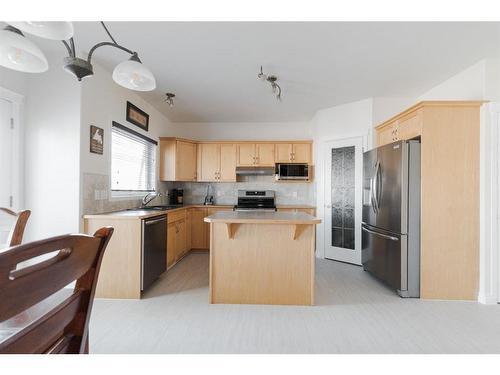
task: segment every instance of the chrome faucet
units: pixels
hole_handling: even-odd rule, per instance
[[[151,192],[151,193],[146,194],[142,199],[142,206],[140,207],[144,207],[154,199],[157,197],[161,197],[162,195],[162,193]]]

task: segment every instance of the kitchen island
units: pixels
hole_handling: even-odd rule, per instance
[[[301,212],[256,212],[230,211],[218,212],[205,218],[205,222],[210,223],[210,264],[209,303],[254,304],[287,305],[314,305],[315,253],[315,225],[321,221],[311,215]]]

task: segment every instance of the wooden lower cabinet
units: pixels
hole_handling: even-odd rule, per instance
[[[171,267],[185,255],[190,249],[188,246],[187,233],[187,224],[186,211],[177,211],[171,220],[168,220],[167,229],[167,268]]]
[[[207,214],[207,207],[196,207],[188,209],[191,213],[191,249],[208,249],[209,245],[207,239],[208,225],[203,221]]]

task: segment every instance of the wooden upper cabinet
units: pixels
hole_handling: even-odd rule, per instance
[[[217,181],[218,174],[219,170],[219,161],[220,157],[219,148],[220,147],[218,144],[208,143],[200,143],[198,146],[198,181]]]
[[[311,156],[312,152],[311,144],[309,143],[294,143],[292,146],[292,162],[297,163],[304,163],[311,164],[312,160]]]
[[[288,163],[292,162],[293,145],[290,143],[279,143],[275,145],[275,162],[278,163]]]
[[[255,166],[256,162],[256,145],[252,143],[243,143],[237,145],[237,166]]]
[[[275,146],[275,163],[304,163],[311,164],[312,159],[311,155],[312,151],[311,143],[277,143]]]
[[[268,143],[259,143],[255,145],[256,166],[274,166],[275,162],[275,145]]]
[[[401,140],[406,140],[421,136],[423,123],[422,109],[416,109],[418,110],[411,111],[389,122],[384,123],[376,128],[377,146],[381,146],[387,144]]]
[[[398,138],[406,140],[414,138],[420,136],[422,133],[422,110],[418,110],[398,120]]]
[[[386,125],[385,125],[381,128],[377,130],[377,145],[380,146],[398,141],[399,139],[399,128],[398,123],[399,122],[395,121],[391,123]]]
[[[231,182],[236,181],[236,145],[232,144],[200,143],[198,146],[198,181],[229,181]]]
[[[195,143],[182,141],[177,141],[176,160],[176,180],[187,181],[192,181],[196,180],[196,161],[197,149]]]
[[[237,166],[249,166],[253,167],[262,166],[274,166],[275,162],[275,145],[272,143],[242,143],[237,145]]]
[[[186,140],[181,140],[173,138],[160,138],[160,181],[196,181],[196,143]]]
[[[220,159],[219,168],[219,180],[232,182],[236,181],[236,144],[220,144],[219,149],[219,161]]]

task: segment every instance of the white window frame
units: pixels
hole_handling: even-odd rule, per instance
[[[154,172],[155,174],[153,184],[155,189],[151,191],[121,190],[113,190],[112,186],[112,177],[113,179],[112,170],[112,161],[113,157],[112,142],[112,128],[116,125],[137,136],[147,140],[153,143],[158,147],[158,142],[144,135],[114,121],[113,121],[111,129],[110,140],[110,153],[109,176],[110,196],[110,200],[118,201],[121,200],[127,200],[131,198],[140,198],[144,197],[148,193],[157,191],[157,175],[158,171],[157,164],[158,151],[156,149],[155,156],[156,160],[155,161]]]

